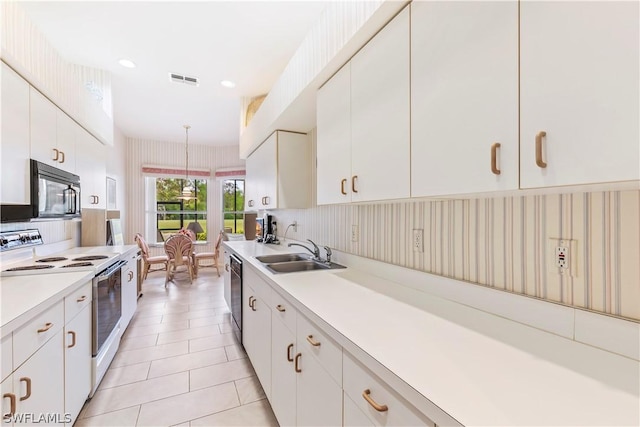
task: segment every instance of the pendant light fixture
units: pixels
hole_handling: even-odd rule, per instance
[[[191,126],[187,125],[182,125],[185,129],[186,133],[186,142],[185,146],[186,156],[186,165],[185,169],[186,175],[185,182],[184,186],[182,190],[181,196],[178,197],[178,199],[183,200],[196,200],[196,197],[193,196],[191,187],[189,185],[189,179],[188,175],[189,165],[188,139],[189,130]]]

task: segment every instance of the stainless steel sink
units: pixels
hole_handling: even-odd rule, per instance
[[[311,260],[307,260],[301,261],[294,261],[266,264],[267,269],[276,274],[307,271],[322,270],[341,269],[347,267],[334,263],[325,263]]]
[[[290,253],[286,254],[277,254],[271,255],[257,256],[256,259],[261,262],[266,264],[271,263],[291,262],[295,261],[310,260],[311,256],[309,254],[299,253]]]

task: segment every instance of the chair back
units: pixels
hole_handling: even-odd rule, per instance
[[[187,235],[181,234],[176,234],[165,241],[164,248],[166,253],[170,261],[173,261],[177,265],[183,265],[183,257],[190,258],[193,250],[193,242]]]
[[[135,237],[135,241],[136,241],[141,251],[143,259],[148,259],[149,255],[149,248],[144,238],[143,237],[140,233],[136,233]]]

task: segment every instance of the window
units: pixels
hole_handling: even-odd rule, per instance
[[[244,233],[244,221],[245,217],[244,212],[244,179],[228,179],[223,181],[222,186],[223,184],[223,216],[224,220],[223,228],[227,233],[242,234]]]
[[[146,177],[147,195],[147,236],[156,236],[156,242],[162,242],[182,229],[188,228],[195,231],[197,240],[207,240],[207,180],[197,179],[189,179],[188,185],[196,199],[186,200],[179,199],[183,188],[187,182],[181,178]]]

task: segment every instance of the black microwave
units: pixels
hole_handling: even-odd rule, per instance
[[[67,219],[80,217],[80,180],[79,176],[31,159],[31,206],[33,219],[45,219],[60,218]]]

